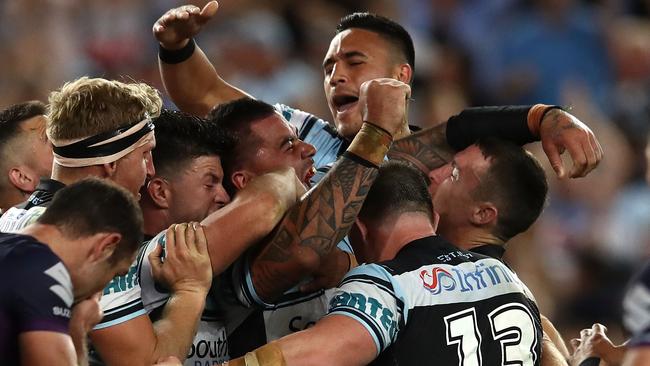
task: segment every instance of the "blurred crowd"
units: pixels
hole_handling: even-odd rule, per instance
[[[412,33],[417,49],[411,123],[430,127],[469,106],[542,103],[569,106],[573,114],[590,125],[602,143],[606,156],[598,169],[586,178],[560,182],[549,173],[552,188],[548,207],[533,228],[510,244],[507,259],[536,295],[542,313],[552,319],[564,335],[598,321],[605,324],[619,324],[621,297],[629,277],[650,254],[650,189],[644,184],[644,148],[650,125],[650,0],[372,0],[281,0],[277,1],[223,0],[218,14],[197,38],[202,47],[225,79],[269,103],[281,102],[328,117],[329,113],[322,94],[322,59],[339,17],[356,10],[369,10],[397,20]],[[168,9],[184,3],[176,0],[3,0],[0,5],[0,108],[29,99],[45,100],[49,92],[82,75],[143,81],[162,90],[156,59],[157,47],[150,26]],[[611,328],[612,339],[622,340]],[[189,1],[201,7],[206,1]],[[547,161],[539,151],[540,160]]]

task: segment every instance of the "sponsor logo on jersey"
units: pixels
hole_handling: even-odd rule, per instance
[[[229,360],[229,353],[226,328],[220,322],[206,321],[202,320],[199,324],[199,328],[196,334],[191,348],[184,365],[191,366],[217,365]]]
[[[397,323],[395,314],[389,309],[383,306],[381,302],[377,299],[360,293],[338,292],[332,299],[330,302],[330,310],[336,310],[341,307],[349,307],[357,309],[373,318],[388,332],[391,337],[395,336],[397,329]]]
[[[105,295],[116,293],[128,290],[139,284],[138,269],[137,263],[131,266],[127,274],[122,276],[117,276],[112,279],[105,287],[103,293]]]
[[[447,292],[453,290],[456,286],[456,282],[453,277],[449,272],[442,268],[438,267],[434,267],[429,271],[423,269],[420,273],[420,278],[422,279],[424,287],[435,295],[439,294],[444,288]]]
[[[423,287],[433,295],[437,295],[443,292],[459,291],[458,292],[478,291],[504,283],[509,283],[514,281],[510,271],[502,264],[495,260],[484,262],[467,263],[461,266],[435,266],[425,269],[420,272]]]

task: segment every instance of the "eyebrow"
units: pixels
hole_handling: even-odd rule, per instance
[[[367,55],[359,51],[350,51],[344,53],[341,58],[344,59],[349,59],[355,57],[362,57],[367,60]],[[325,68],[335,62],[333,57],[327,57],[329,58],[325,59],[322,66]]]

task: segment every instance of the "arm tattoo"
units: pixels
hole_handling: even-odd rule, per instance
[[[342,156],[327,175],[300,202],[293,206],[283,220],[269,243],[262,248],[252,264],[252,274],[255,290],[262,299],[270,301],[311,273],[305,273],[304,260],[323,258],[346,236],[361,208],[370,188],[378,173],[377,169],[364,166]]]
[[[423,130],[401,139],[394,142],[388,153],[388,158],[407,162],[426,173],[451,161],[454,151],[446,142],[446,123],[441,125]]]

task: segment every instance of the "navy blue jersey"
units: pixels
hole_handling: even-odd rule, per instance
[[[632,280],[624,299],[623,306],[623,322],[627,330],[633,334],[632,339],[628,342],[628,346],[632,347],[639,346],[650,346],[650,263],[647,263],[640,273]]]
[[[68,334],[68,325],[74,296],[70,275],[61,261],[48,247],[29,236],[14,234],[0,234],[0,365],[9,365],[20,364],[18,344],[18,338],[21,333],[33,331],[50,331]]]
[[[540,365],[542,330],[539,312],[531,293],[512,271],[499,260],[459,249],[436,236],[413,241],[403,248],[394,259],[383,263],[361,265],[346,275],[330,302],[329,314],[348,316],[362,324],[373,338],[378,356],[372,365],[424,365],[434,363],[444,365],[498,365],[503,364]]]

